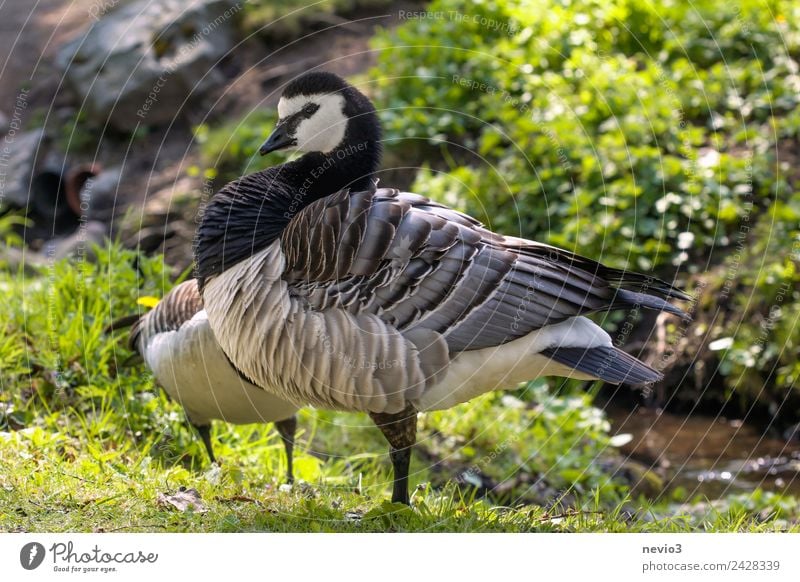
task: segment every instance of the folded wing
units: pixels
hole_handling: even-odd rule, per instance
[[[666,300],[689,298],[670,284],[645,275],[613,269],[555,247],[493,233],[472,218],[415,194],[389,189],[350,193],[343,191],[309,205],[293,219],[282,235],[281,245],[286,258],[285,280],[292,295],[318,311],[337,307],[353,313],[372,313],[399,331],[429,330],[443,335],[451,353],[501,345],[543,327],[579,315],[611,309],[623,309],[638,306],[685,315]]]

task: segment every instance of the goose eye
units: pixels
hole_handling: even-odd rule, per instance
[[[307,116],[309,116],[316,112],[319,107],[320,106],[315,103],[308,103],[303,109],[303,113]]]

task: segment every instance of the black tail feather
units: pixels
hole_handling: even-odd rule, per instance
[[[668,299],[676,299],[684,301],[691,301],[692,297],[677,287],[660,279],[654,277],[650,275],[642,274],[631,271],[616,269],[601,265],[600,274],[606,280],[616,285],[622,285],[638,287],[641,292],[648,293],[654,293]]]
[[[560,363],[609,383],[637,385],[646,384],[661,380],[663,376],[658,372],[629,354],[613,346],[602,346],[591,348],[567,347],[557,347],[544,350],[542,354]]]
[[[546,255],[548,259],[578,268],[603,279],[615,286],[637,287],[642,293],[653,293],[666,299],[676,299],[684,301],[691,301],[692,297],[674,285],[651,275],[643,274],[625,269],[618,269],[610,267],[591,259],[576,254],[566,250],[541,243],[534,243],[517,247],[518,252],[540,255]]]
[[[669,312],[684,319],[689,319],[690,317],[687,313],[662,298],[644,293],[631,291],[624,289],[617,289],[615,300],[612,305],[611,309],[630,308],[638,306],[650,309]]]

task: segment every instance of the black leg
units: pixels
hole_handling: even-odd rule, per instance
[[[197,425],[193,423],[190,423],[197,431],[200,436],[208,454],[211,463],[217,463],[213,450],[213,447],[211,439],[211,424],[203,425]]]
[[[295,435],[297,427],[297,420],[295,415],[282,421],[275,422],[275,427],[284,442],[287,465],[287,483],[294,483],[293,468],[293,451]]]
[[[370,417],[383,433],[390,445],[390,456],[393,466],[394,476],[392,501],[410,505],[408,486],[409,470],[412,447],[416,441],[417,411],[409,404],[402,412],[394,414],[370,413]]]

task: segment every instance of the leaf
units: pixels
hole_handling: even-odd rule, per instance
[[[193,488],[180,487],[176,493],[171,495],[163,493],[158,493],[156,501],[159,506],[174,508],[182,512],[190,510],[195,513],[204,513],[208,510],[202,502],[199,492]]]
[[[322,471],[319,460],[310,456],[304,455],[302,456],[298,456],[294,461],[294,469],[297,476],[307,482],[313,482],[320,478]]]
[[[156,307],[160,300],[158,298],[150,296],[142,296],[137,299],[137,304],[147,307],[152,308]]]
[[[729,349],[733,345],[734,339],[733,337],[726,337],[710,342],[708,348],[712,351],[717,351]]]
[[[610,446],[617,447],[621,447],[627,444],[633,440],[633,435],[629,433],[623,433],[612,436],[609,441]]]

